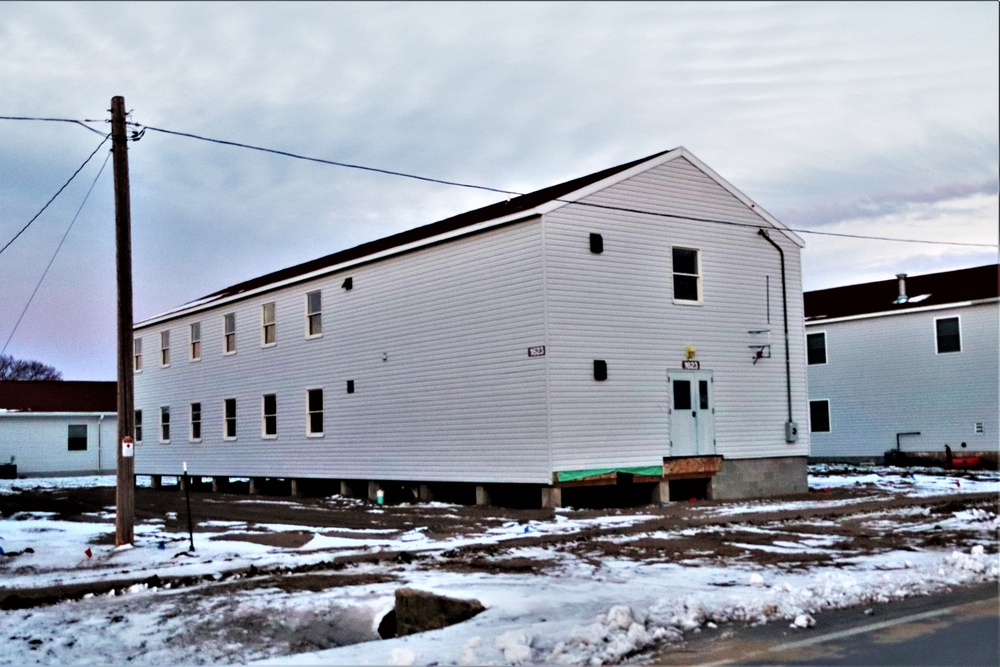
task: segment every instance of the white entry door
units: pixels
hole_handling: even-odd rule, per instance
[[[668,375],[668,384],[670,395],[670,450],[668,456],[674,457],[715,455],[714,418],[714,397],[712,371],[699,371],[671,371]]]

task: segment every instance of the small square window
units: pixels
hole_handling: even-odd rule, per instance
[[[88,447],[88,427],[85,425],[68,425],[68,451],[86,451]]]
[[[673,297],[675,301],[698,303],[702,302],[700,267],[700,253],[697,249],[681,248],[674,247],[672,251],[673,271]]]
[[[821,365],[827,363],[826,343],[825,332],[819,332],[817,333],[811,333],[807,334],[807,359],[808,365]]]
[[[825,433],[831,431],[830,409],[829,400],[813,400],[809,402],[810,416],[810,431],[813,433]]]
[[[957,352],[961,352],[961,344],[960,321],[959,317],[935,318],[936,342],[937,354]]]
[[[262,345],[267,346],[276,344],[276,325],[275,302],[263,304],[262,309]]]
[[[307,294],[306,299],[307,312],[306,335],[310,337],[322,335],[322,300],[320,291],[315,291]]]

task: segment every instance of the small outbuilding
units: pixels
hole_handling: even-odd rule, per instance
[[[341,480],[344,491],[410,488],[415,497],[428,498],[455,485],[474,487],[480,503],[513,492],[558,506],[567,487],[611,485],[651,490],[653,499],[765,496],[806,491],[807,429],[807,397],[800,259],[801,239],[684,148],[679,147],[234,285],[135,325],[136,473],[175,476],[185,463],[193,475],[228,477]]]
[[[913,276],[900,273],[893,279],[807,292],[805,298],[810,404],[811,455],[815,461],[838,462],[880,461],[888,454],[888,460],[925,459],[928,463],[943,462],[949,449],[955,457],[995,466],[1000,443],[998,388],[998,339],[1000,335],[1000,306],[998,302],[998,264]]]
[[[116,383],[93,381],[33,381],[0,381],[0,464],[15,467],[18,476],[68,475],[113,473],[116,469],[117,409]]]

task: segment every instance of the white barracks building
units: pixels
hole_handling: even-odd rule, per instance
[[[682,147],[310,261],[217,292],[135,326],[136,474],[177,475],[185,461],[193,475],[227,478],[342,481],[342,489],[408,490],[421,499],[464,488],[482,502],[512,493],[551,506],[561,504],[564,490],[580,486],[631,489],[657,501],[675,497],[734,498],[805,492],[809,448],[805,342],[800,263],[802,240]]]

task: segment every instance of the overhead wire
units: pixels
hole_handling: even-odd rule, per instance
[[[172,135],[191,138],[207,142],[264,152],[328,165],[379,173],[446,185],[487,191],[516,196],[522,196],[526,193],[411,174],[403,172],[323,159],[239,142],[212,138],[194,134],[150,126],[140,126],[147,130]],[[740,227],[759,228],[759,223],[739,222],[692,216],[678,215],[640,209],[558,198],[553,198],[552,201],[580,206],[683,220]],[[784,227],[785,230],[797,233],[846,238],[938,245],[997,248],[998,244],[990,244],[890,237],[823,231],[809,229]]]
[[[105,160],[86,193],[81,203],[51,257],[46,267],[33,290],[17,320],[12,330],[6,340],[2,349],[0,349],[0,355],[4,354],[23,319],[62,247],[68,235],[88,200],[92,192],[104,170],[111,156],[111,152],[109,150]]]
[[[59,118],[37,117],[11,116],[0,116],[0,120],[16,120],[31,121],[54,122],[61,122],[75,124],[79,125],[90,131],[103,136],[104,133],[85,124],[89,122],[103,122],[98,120],[88,119],[80,120]]]
[[[75,178],[97,153],[110,137],[107,133],[102,141],[72,175],[31,219],[13,236],[0,250],[0,255],[40,216]]]

